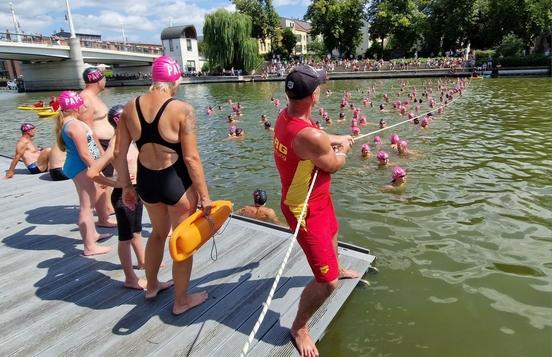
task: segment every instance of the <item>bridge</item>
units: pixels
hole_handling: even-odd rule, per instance
[[[60,89],[77,89],[83,85],[77,81],[84,68],[84,63],[93,64],[107,64],[132,71],[133,68],[143,72],[149,72],[149,68],[155,58],[163,54],[161,45],[133,43],[124,43],[112,41],[95,41],[72,38],[68,39],[55,36],[50,36],[4,33],[0,33],[0,59],[15,60],[22,61],[22,69],[26,91],[34,91]]]

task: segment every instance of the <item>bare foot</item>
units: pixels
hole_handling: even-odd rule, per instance
[[[359,273],[355,271],[342,268],[340,268],[339,273],[339,279],[352,279],[360,277],[360,275]]]
[[[104,233],[102,234],[98,234],[97,239],[96,237],[96,242],[106,240],[112,237],[114,235],[110,233]]]
[[[208,294],[205,290],[201,292],[187,295],[186,298],[186,303],[182,305],[177,303],[175,299],[172,312],[175,315],[179,315],[196,306],[202,303],[208,298]]]
[[[158,282],[156,288],[150,289],[149,286],[146,290],[145,297],[147,299],[153,299],[157,296],[159,292],[167,289],[173,286],[174,284],[173,280],[170,280],[166,282]]]
[[[96,222],[96,224],[98,227],[109,228],[116,228],[118,223],[107,220],[109,221],[100,221]]]
[[[147,285],[147,281],[144,279],[137,279],[135,280],[130,280],[132,281],[126,280],[125,279],[124,285],[126,288],[133,289],[142,290],[146,290]]]
[[[307,327],[296,330],[290,330],[291,335],[295,341],[297,348],[299,352],[302,357],[318,357],[319,355],[318,351],[314,342],[310,336]]]
[[[104,246],[94,245],[93,247],[89,249],[85,248],[84,250],[84,254],[85,256],[89,256],[105,254],[111,251],[113,249],[109,246]]]

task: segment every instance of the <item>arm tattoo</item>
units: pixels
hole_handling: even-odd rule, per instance
[[[196,122],[195,113],[192,107],[191,106],[187,106],[184,111],[185,115],[185,117],[184,132],[187,134],[194,133],[196,128]]]

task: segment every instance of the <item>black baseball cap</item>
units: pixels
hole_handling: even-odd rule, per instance
[[[327,76],[325,70],[317,70],[308,65],[299,65],[294,68],[287,76],[285,80],[285,89],[287,96],[291,99],[295,99],[297,100],[302,99],[312,94],[318,86],[326,82]]]

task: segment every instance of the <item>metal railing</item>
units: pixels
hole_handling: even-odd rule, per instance
[[[158,45],[134,43],[124,43],[116,41],[99,41],[80,38],[80,43],[83,48],[91,48],[138,53],[159,55],[163,53],[162,46]],[[21,43],[40,44],[50,46],[68,46],[68,39],[63,37],[55,36],[44,36],[40,34],[18,34],[7,32],[0,32],[0,41],[5,41],[10,42]]]

